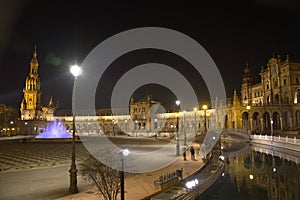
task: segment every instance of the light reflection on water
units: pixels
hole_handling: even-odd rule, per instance
[[[300,162],[300,153],[292,152],[291,156],[286,156],[291,154],[284,154],[285,150],[281,149],[269,149],[262,152],[262,147],[253,146],[249,146],[249,144],[227,143],[221,145],[224,147],[223,152],[226,158],[225,163],[224,177],[221,177],[219,181],[210,189],[204,197],[197,199],[204,199],[206,200],[211,199],[215,200],[220,199],[224,200],[241,199],[246,200],[250,199],[263,200],[271,200],[280,199],[293,200],[300,199],[300,165],[288,159],[289,157],[293,157]],[[278,154],[278,150],[282,152]],[[277,155],[283,155],[280,157]]]

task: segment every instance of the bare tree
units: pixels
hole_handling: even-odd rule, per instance
[[[118,170],[110,167],[104,164],[99,161],[94,157],[91,154],[87,159],[80,164],[80,173],[83,177],[86,180],[90,181],[95,184],[103,197],[108,200],[117,200],[117,196],[120,190],[120,174]]]
[[[10,121],[12,121],[16,120],[18,116],[18,112],[17,109],[9,106],[3,105],[5,104],[0,104],[0,128],[4,127],[8,127],[10,123]]]

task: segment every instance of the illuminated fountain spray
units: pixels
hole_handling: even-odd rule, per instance
[[[72,138],[72,136],[69,132],[68,134],[63,124],[59,121],[57,122],[54,118],[54,121],[50,123],[48,127],[41,133],[34,138]]]

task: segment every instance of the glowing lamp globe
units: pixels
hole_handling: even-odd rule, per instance
[[[127,149],[125,149],[123,151],[122,150],[123,156],[128,156],[129,154],[129,150]]]
[[[77,65],[74,65],[70,67],[70,71],[74,77],[78,77],[81,73],[82,72],[81,68]]]

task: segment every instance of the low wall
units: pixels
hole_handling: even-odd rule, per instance
[[[251,135],[251,142],[253,143],[257,143],[267,145],[274,146],[282,148],[290,149],[291,150],[300,151],[300,139],[298,139],[295,137],[291,138],[287,136],[286,137],[262,135]]]

